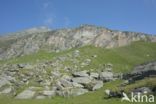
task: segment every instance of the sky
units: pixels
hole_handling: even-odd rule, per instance
[[[0,35],[12,32],[15,32],[34,27],[46,26],[52,29],[65,28],[70,28],[77,27],[82,24],[88,24],[106,27],[112,29],[117,30],[128,31],[141,32],[151,34],[156,34],[156,0],[0,0]]]

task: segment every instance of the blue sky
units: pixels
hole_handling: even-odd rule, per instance
[[[82,24],[91,24],[99,26],[107,27],[111,29],[120,30],[131,31],[142,32],[152,34],[156,34],[156,0],[0,0],[0,34],[2,34],[10,32],[14,32],[29,28],[41,26],[47,26],[53,29],[58,28],[74,27],[78,26]]]

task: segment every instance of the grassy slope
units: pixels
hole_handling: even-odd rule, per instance
[[[96,54],[98,57],[93,60],[90,66],[84,67],[84,69],[91,69],[89,68],[95,69],[99,68],[99,64],[110,63],[112,63],[114,66],[114,71],[120,72],[121,70],[122,72],[129,71],[134,66],[141,63],[149,61],[156,60],[156,43],[136,42],[131,45],[124,47],[117,48],[111,49],[96,48],[91,46],[87,46],[85,47],[79,48],[81,56],[80,59],[81,60],[88,58],[91,58],[92,55]],[[114,88],[114,86],[117,86],[120,82],[121,81],[116,81],[114,82],[110,82],[106,84],[105,84],[103,88],[97,91],[88,93],[84,95],[76,97],[70,98],[66,98],[56,97],[52,99],[38,100],[15,100],[5,97],[0,97],[0,104],[104,104],[108,103],[113,104],[122,104],[120,100],[121,99],[117,99],[105,100],[104,97],[104,89],[109,88]],[[67,53],[71,53],[74,49],[66,51],[59,53],[49,53],[41,51],[38,53],[33,55],[25,56],[19,58],[8,60],[0,63],[18,63],[35,62],[38,60],[50,60],[54,57],[67,54]],[[128,104],[124,102],[123,102],[123,104]],[[69,63],[64,63],[67,64],[71,64]]]
[[[107,96],[104,94],[104,90],[106,89],[110,89],[110,88],[114,89],[114,87],[118,86],[121,81],[120,80],[116,80],[118,81],[110,82],[106,83],[105,86],[106,87],[101,88],[101,89],[94,92],[90,92],[86,94],[80,96],[68,98],[56,97],[51,99],[37,100],[21,100],[11,99],[7,97],[1,97],[0,100],[1,100],[0,104],[109,104],[107,103],[112,104],[132,104],[129,102],[125,102],[127,101],[121,102],[121,99],[116,98],[115,100],[115,98],[111,99],[106,99],[105,97]],[[137,102],[136,104],[138,104]],[[141,104],[143,104],[142,102]]]
[[[149,61],[156,60],[156,43],[140,42],[136,42],[128,46],[118,48],[110,49],[98,48],[91,46],[87,46],[77,49],[80,50],[80,55],[79,60],[82,61],[83,61],[88,58],[91,59],[93,55],[97,55],[97,58],[93,59],[90,65],[83,68],[84,69],[86,70],[95,69],[95,70],[99,68],[99,65],[103,65],[105,63],[112,63],[114,66],[113,70],[118,72],[123,71],[121,72],[129,71],[134,66],[138,64],[143,63]],[[34,63],[40,61],[48,60],[52,60],[54,56],[55,57],[65,55],[74,51],[76,49],[73,49],[65,51],[58,53],[51,53],[43,51],[38,51],[40,52],[31,55],[27,55],[22,57],[10,59],[11,60],[0,61],[1,64],[6,63],[14,64],[19,63]],[[71,65],[73,63],[69,62],[65,62],[64,64],[66,65],[70,64]]]

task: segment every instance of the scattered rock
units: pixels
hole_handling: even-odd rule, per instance
[[[72,78],[72,81],[80,84],[85,84],[83,85],[88,84],[91,82],[91,78],[87,77],[75,77],[77,78]]]
[[[32,99],[34,97],[35,93],[36,92],[29,89],[27,89],[25,90],[19,94],[14,98],[19,99]]]
[[[75,77],[88,77],[89,75],[88,76],[87,71],[82,71],[78,72],[74,72],[73,75]]]
[[[35,99],[45,99],[46,97],[47,96],[40,95],[35,97],[37,98]]]
[[[104,81],[105,83],[105,81],[109,81],[113,80],[113,73],[111,72],[106,72],[108,71],[104,72],[101,72],[99,75],[100,80]]]
[[[61,79],[60,82],[63,87],[73,87],[71,82],[68,81],[64,79]]]
[[[1,90],[0,94],[8,94],[12,92],[12,88],[11,87],[7,87],[9,88],[5,88],[2,92]]]
[[[84,86],[78,83],[74,82],[72,82],[73,87],[76,88],[83,88]]]
[[[73,53],[74,58],[75,57],[79,57],[80,55],[80,51],[79,50],[75,50]]]
[[[94,91],[103,87],[103,82],[101,81],[96,81],[94,87],[93,85],[92,91]]]
[[[152,92],[152,90],[148,87],[140,87],[142,88],[137,88],[133,90],[134,94],[140,93],[144,94],[148,94]]]
[[[90,75],[90,77],[97,79],[99,78],[99,74],[94,72],[91,72]]]
[[[71,95],[73,96],[77,96],[87,93],[89,91],[86,89],[80,88],[76,88],[71,90]]]
[[[43,91],[43,95],[52,97],[56,95],[56,92],[54,91]]]

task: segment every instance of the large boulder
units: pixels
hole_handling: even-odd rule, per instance
[[[98,79],[99,75],[98,73],[92,72],[90,73],[90,77],[97,79]]]
[[[103,88],[103,81],[93,80],[91,83],[84,85],[84,88],[89,89],[87,90],[93,91],[101,88],[102,86]]]
[[[111,72],[106,72],[108,71],[104,72],[101,72],[99,75],[100,80],[104,81],[105,83],[105,81],[109,81],[113,80],[113,73]]]
[[[103,87],[103,81],[96,81],[94,87],[93,85],[92,91],[99,89]]]
[[[88,77],[89,75],[88,76],[87,71],[81,71],[77,72],[74,72],[73,75],[75,77]]]
[[[15,98],[18,99],[32,99],[34,97],[35,93],[36,92],[29,89],[27,89],[17,95]]]
[[[0,78],[0,88],[5,85],[10,84],[10,82],[5,78]]]
[[[78,83],[74,82],[72,82],[73,87],[76,88],[83,88],[84,86]]]
[[[9,87],[7,88],[6,88],[0,92],[0,94],[9,94],[14,90],[10,87]]]
[[[56,95],[56,92],[54,91],[46,90],[44,91],[43,92],[44,97],[45,96],[49,96],[52,97]]]
[[[91,83],[92,79],[89,77],[75,77],[77,78],[72,78],[72,81],[80,84],[84,84],[83,85]]]
[[[60,82],[63,87],[72,87],[72,82],[69,81],[65,79],[61,79]]]

